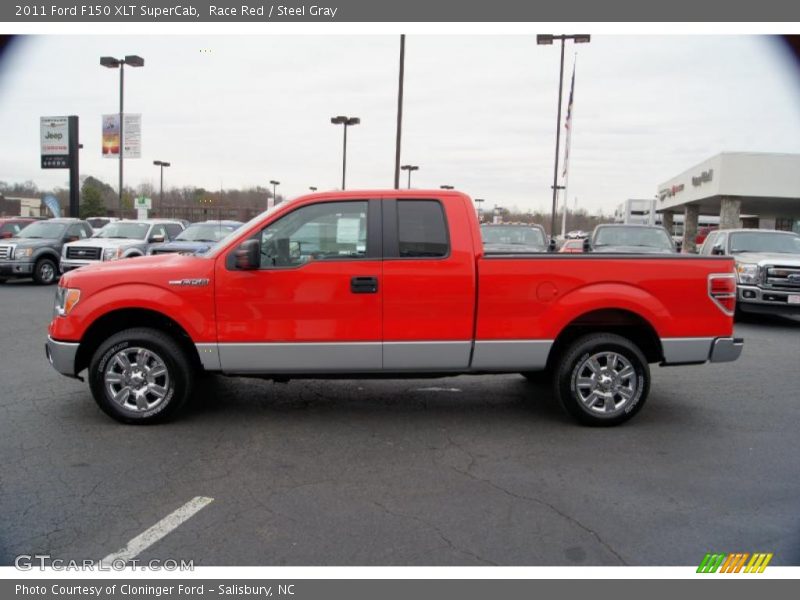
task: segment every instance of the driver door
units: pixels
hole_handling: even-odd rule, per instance
[[[330,373],[357,368],[364,373],[382,369],[382,265],[380,253],[380,203],[373,200],[310,203],[297,208],[269,224],[256,235],[261,245],[261,268],[254,270],[238,270],[233,260],[218,260],[216,270],[216,302],[219,354],[222,371],[234,373]]]

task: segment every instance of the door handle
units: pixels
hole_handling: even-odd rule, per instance
[[[355,276],[351,278],[351,292],[356,294],[373,293],[377,293],[378,289],[378,278],[371,276]]]

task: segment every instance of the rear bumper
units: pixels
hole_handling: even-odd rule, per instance
[[[708,362],[728,362],[737,360],[741,354],[744,342],[743,338],[722,337],[718,338],[707,337],[703,338],[661,338],[664,359],[661,365],[666,366],[700,364]]]
[[[710,354],[709,359],[712,363],[721,362],[731,362],[737,360],[742,353],[744,342],[743,338],[717,338],[713,343]]]
[[[47,358],[52,367],[61,374],[72,377],[77,377],[75,370],[75,358],[80,344],[76,342],[65,342],[57,341],[48,336],[45,349]]]

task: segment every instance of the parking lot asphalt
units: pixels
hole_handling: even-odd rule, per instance
[[[44,344],[54,291],[22,281],[0,284],[0,565],[10,565],[18,554],[48,554],[55,558],[82,560],[104,558],[196,496],[214,500],[139,555],[139,559],[193,559],[195,565],[698,565],[706,552],[774,552],[773,565],[800,565],[800,463],[797,443],[800,420],[800,320],[752,319],[736,325],[736,333],[747,340],[739,362],[695,367],[654,368],[649,404],[629,424],[612,429],[592,429],[576,425],[558,408],[549,389],[514,375],[401,380],[271,382],[253,379],[209,378],[202,396],[172,424],[144,427],[121,426],[97,409],[85,384],[59,376],[45,361]]]

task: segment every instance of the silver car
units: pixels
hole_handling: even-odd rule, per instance
[[[80,267],[105,261],[145,256],[152,245],[171,241],[184,229],[184,225],[177,220],[150,219],[146,220],[122,220],[109,223],[91,238],[63,245],[60,266],[62,273]]]

